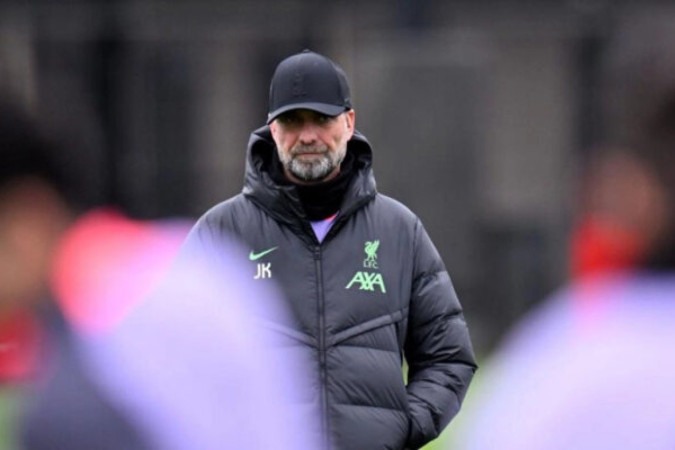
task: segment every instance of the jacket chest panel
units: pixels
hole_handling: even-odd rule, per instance
[[[402,262],[411,259],[404,256],[408,250],[397,242],[387,238],[387,234],[367,231],[355,234],[362,239],[355,239],[353,235],[339,236],[324,249],[323,256],[323,275],[325,314],[327,318],[327,331],[335,333],[367,323],[386,323],[376,319],[391,318],[408,306],[410,296],[412,267],[410,263]]]
[[[272,231],[269,222],[263,227],[248,227],[245,240],[249,248],[249,271],[252,278],[258,283],[275,283],[281,287],[299,323],[299,331],[316,337],[322,332],[333,334],[366,324],[378,324],[382,325],[400,320],[401,311],[408,307],[412,281],[412,243],[404,234],[387,227],[374,226],[366,221],[349,222],[338,234],[321,245],[312,246],[285,226],[278,226]]]

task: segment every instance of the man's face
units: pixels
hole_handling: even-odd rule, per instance
[[[301,184],[310,184],[329,180],[337,175],[341,164],[346,154],[347,143],[353,134],[355,113],[352,109],[334,117],[324,115],[314,111],[303,109],[288,111],[276,118],[270,125],[271,132],[278,150],[279,157],[284,167],[285,174],[291,181]]]

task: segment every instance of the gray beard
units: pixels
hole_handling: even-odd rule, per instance
[[[292,158],[287,168],[291,174],[304,181],[321,181],[331,173],[335,167],[330,159],[327,155],[322,155],[318,161],[307,162]]]
[[[321,154],[318,160],[310,161],[302,161],[296,156],[302,153],[302,149],[293,149],[290,155],[280,155],[280,159],[285,168],[294,176],[301,180],[308,182],[315,182],[322,181],[338,167],[339,167],[346,154],[346,147],[334,153],[328,152]]]

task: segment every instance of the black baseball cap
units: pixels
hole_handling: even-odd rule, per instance
[[[350,93],[349,86],[344,71],[336,64],[325,56],[308,50],[288,57],[279,63],[271,80],[269,98],[268,124],[285,112],[296,109],[309,109],[330,116],[336,116],[351,109]]]

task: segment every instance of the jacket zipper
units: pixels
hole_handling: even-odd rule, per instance
[[[327,385],[326,361],[325,336],[325,305],[323,287],[321,255],[321,248],[318,244],[314,250],[314,255],[317,279],[318,301],[319,337],[319,360],[320,366],[322,425],[326,449],[330,449],[328,427]]]

